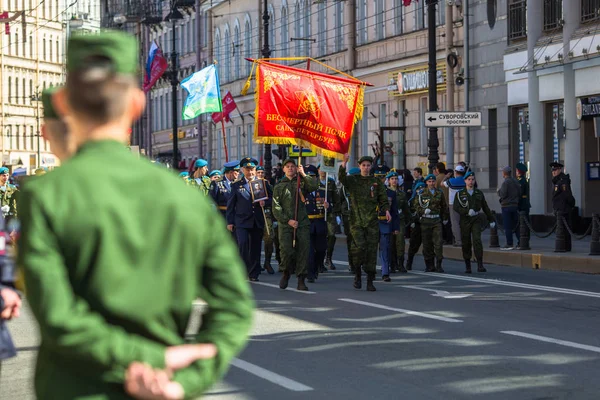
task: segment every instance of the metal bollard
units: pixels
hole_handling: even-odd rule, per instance
[[[490,240],[489,247],[492,248],[498,248],[500,247],[499,243],[497,223],[496,222],[496,226],[494,228],[490,228]]]
[[[600,224],[598,218],[598,214],[592,214],[592,229],[590,247],[590,251],[589,255],[600,255]]]
[[[565,228],[564,224],[563,215],[559,213],[556,214],[557,220],[556,236],[555,243],[555,247],[554,252],[567,252],[566,245],[566,239]]]
[[[520,219],[520,250],[530,250],[530,232],[529,227],[527,224],[527,215],[526,211],[519,211]]]

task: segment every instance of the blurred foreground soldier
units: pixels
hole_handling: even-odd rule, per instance
[[[422,243],[422,238],[420,220],[417,213],[418,205],[418,198],[423,192],[426,186],[424,182],[420,182],[415,185],[413,195],[409,201],[409,205],[411,214],[409,221],[411,221],[410,228],[411,226],[410,234],[408,255],[406,268],[409,272],[412,268],[414,257],[417,253]]]
[[[552,199],[552,203],[553,209],[557,217],[561,217],[565,218],[566,222],[572,230],[572,224],[571,213],[575,205],[575,199],[571,190],[571,185],[570,176],[563,172],[564,165],[558,162],[554,162],[550,164],[552,175],[553,190]],[[565,239],[565,245],[566,251],[571,251],[572,245],[572,239],[568,229],[564,229]]]
[[[273,200],[273,213],[279,223],[279,239],[281,250],[281,255],[284,271],[279,286],[282,290],[287,288],[291,275],[294,271],[298,279],[297,290],[308,290],[305,283],[310,246],[310,223],[305,204],[308,194],[318,189],[319,186],[317,180],[306,175],[302,165],[296,166],[296,161],[288,157],[283,164],[284,176],[274,189]],[[300,186],[298,189],[298,173],[300,177]]]
[[[261,246],[265,221],[261,206],[266,205],[265,201],[255,202],[253,200],[250,184],[256,177],[256,167],[259,162],[255,159],[247,157],[240,161],[240,165],[243,175],[231,185],[231,195],[228,202],[226,215],[228,231],[235,232],[240,253],[246,265],[249,281],[259,281],[258,277],[261,271],[260,264]]]
[[[237,178],[238,174],[236,170],[239,166],[239,161],[232,161],[224,164],[224,171],[222,176],[211,183],[209,194],[216,204],[218,209],[225,218],[226,215],[228,201],[231,196],[231,185]]]
[[[405,230],[406,224],[410,222],[411,218],[411,213],[408,200],[402,188],[403,181],[403,177],[398,175],[396,172],[390,172],[386,177],[388,181],[388,188],[396,193],[397,211],[398,217],[399,219],[397,232],[395,232],[392,238],[392,253],[395,258],[391,260],[392,266],[392,272],[398,271],[405,274],[407,271],[404,265],[405,245]]]
[[[326,259],[324,265],[327,268],[334,271],[336,268],[332,260],[333,253],[336,241],[336,231],[341,222],[341,204],[335,180],[333,177],[327,178],[327,174],[323,171],[319,171],[320,185],[325,187],[327,194],[327,201],[330,206],[327,212],[327,246]]]
[[[197,186],[203,194],[208,195],[210,190],[211,180],[208,175],[208,162],[203,159],[199,159],[195,161],[194,166],[195,170],[193,174],[193,181],[192,179],[193,186]]]
[[[310,246],[308,260],[308,282],[312,283],[318,278],[318,274],[322,272],[326,272],[323,261],[326,253],[328,244],[327,240],[328,236],[328,224],[325,220],[325,210],[330,207],[329,202],[325,200],[326,186],[322,180],[317,190],[308,193],[306,197],[305,205],[310,223]],[[307,165],[305,169],[307,175],[315,179],[317,178],[318,170],[312,165]]]
[[[274,245],[278,246],[278,239],[275,239],[273,224],[272,207],[272,202],[268,202],[268,204],[265,204],[264,211],[265,222],[266,226],[263,232],[263,236],[265,259],[262,269],[267,271],[270,274],[275,274],[270,262],[273,254]],[[256,177],[259,179],[265,179],[265,171],[263,166],[258,166],[256,169]],[[273,192],[272,188],[269,182],[265,180],[266,187],[268,195],[272,198]]]
[[[37,397],[41,399],[124,399],[128,398],[181,399],[199,396],[224,374],[230,361],[245,344],[251,324],[253,301],[235,245],[204,196],[184,185],[171,172],[157,168],[133,155],[125,145],[130,125],[141,116],[145,106],[145,97],[137,82],[138,48],[135,39],[122,33],[105,32],[97,35],[73,35],[68,43],[66,87],[53,94],[53,102],[59,114],[69,117],[70,135],[78,151],[71,159],[47,176],[29,181],[24,188],[18,263],[24,270],[29,304],[39,324],[41,340],[37,361],[35,383]],[[194,301],[200,297],[207,302],[208,310],[194,344],[185,344],[184,335]],[[196,204],[191,208],[180,207],[186,203]]]
[[[427,187],[422,193],[416,196],[417,200],[416,206],[418,215],[420,219],[423,247],[423,254],[426,267],[426,272],[436,272],[443,273],[442,263],[443,257],[442,234],[442,224],[448,224],[448,210],[443,193],[435,187],[436,180],[434,174],[429,174],[425,179]]]
[[[379,238],[379,221],[378,212],[385,213],[387,223],[392,221],[385,187],[378,178],[369,175],[373,161],[372,157],[364,156],[359,159],[360,175],[347,175],[345,169],[350,155],[346,154],[339,170],[339,179],[350,194],[350,224],[352,232],[352,240],[351,251],[355,269],[354,287],[359,290],[362,286],[361,275],[361,266],[367,275],[367,291],[376,291],[373,281],[376,273],[377,253]]]
[[[486,272],[483,262],[483,247],[481,239],[482,228],[481,224],[480,211],[485,214],[491,228],[495,227],[495,221],[486,201],[483,192],[475,188],[475,176],[472,172],[468,172],[465,176],[465,181],[466,187],[457,193],[453,205],[453,209],[460,215],[460,228],[462,236],[462,252],[466,268],[465,273],[471,274],[471,262],[472,252],[471,247],[473,247],[478,268],[477,272]]]
[[[526,174],[528,170],[526,165],[522,163],[518,163],[516,166],[516,172],[517,180],[520,186],[521,190],[521,195],[519,200],[518,209],[519,212],[524,212],[528,218],[531,206],[529,194],[530,194],[529,186],[529,182],[526,177]]]
[[[344,233],[346,236],[346,242],[347,246],[348,258],[349,265],[348,270],[353,273],[355,272],[354,265],[352,258],[351,248],[352,238],[350,223],[350,196],[348,192],[342,184],[340,189],[341,209],[342,216],[344,229]],[[360,169],[355,167],[349,170],[348,174],[353,176],[360,175]]]

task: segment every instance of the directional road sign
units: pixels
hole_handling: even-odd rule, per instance
[[[440,112],[425,112],[425,127],[478,127],[482,125],[481,120],[481,112]]]

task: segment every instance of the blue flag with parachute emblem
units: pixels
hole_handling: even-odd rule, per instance
[[[181,87],[185,89],[188,93],[183,110],[183,120],[193,119],[203,113],[222,112],[222,105],[220,93],[220,89],[216,65],[212,64],[184,79],[181,83]]]

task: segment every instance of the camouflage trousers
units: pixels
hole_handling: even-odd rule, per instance
[[[307,266],[310,249],[310,227],[308,226],[299,227],[296,232],[295,248],[293,245],[293,241],[294,229],[287,225],[285,226],[279,226],[279,239],[283,268],[299,276],[303,276],[307,274]]]
[[[409,245],[408,256],[414,256],[418,251],[422,243],[421,223],[415,223],[415,227],[411,229],[410,234]]]
[[[399,229],[397,234],[392,236],[392,261],[393,265],[397,265],[399,261],[404,260],[405,250],[405,234],[406,228],[404,219],[401,219]]]
[[[423,255],[425,261],[430,261],[435,259],[436,257],[440,262],[443,258],[442,231],[442,223],[439,218],[431,219],[423,218],[421,221],[421,231],[423,246]]]
[[[274,248],[276,255],[276,260],[281,263],[279,246],[278,229],[276,225],[273,221],[270,213],[265,213],[265,225],[263,237],[264,244],[265,262],[270,263]]]
[[[349,218],[349,215],[343,215],[342,218],[343,219],[344,233],[346,236],[346,240],[348,256],[348,260],[350,268],[353,272],[354,268],[354,265],[352,257],[351,249],[352,235]]]
[[[472,256],[472,247],[473,249],[477,260],[482,260],[483,256],[483,247],[481,239],[481,223],[482,219],[478,216],[475,217],[461,216],[460,221],[460,227],[462,243],[463,260],[471,260]]]
[[[335,216],[332,214],[328,215],[327,228],[327,249],[326,258],[328,259],[332,258],[333,252],[335,246],[336,240],[335,231],[336,233],[337,224]]]
[[[370,274],[376,272],[377,254],[379,239],[379,225],[376,219],[372,224],[365,227],[359,227],[351,226],[352,241],[350,254],[355,267],[358,268],[362,267],[365,273]]]

